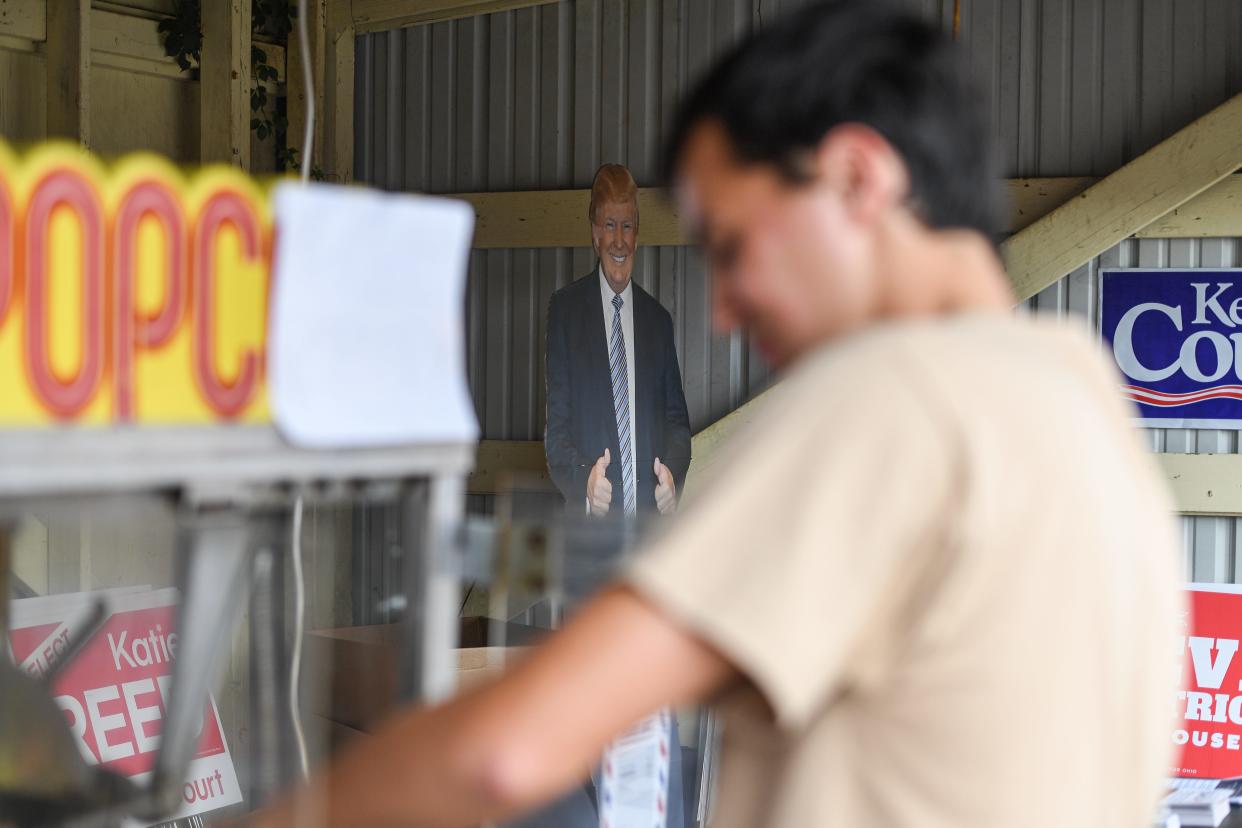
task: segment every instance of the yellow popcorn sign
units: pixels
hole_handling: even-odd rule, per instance
[[[208,167],[188,177],[163,159],[149,155],[129,156],[108,169],[83,150],[68,144],[45,144],[20,157],[0,143],[0,428],[35,428],[65,423],[99,426],[116,424],[184,425],[269,421],[265,371],[267,311],[272,269],[273,226],[267,191],[235,168]]]

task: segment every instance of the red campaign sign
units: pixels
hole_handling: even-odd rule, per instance
[[[112,614],[90,645],[77,656],[57,679],[53,691],[80,748],[90,761],[127,776],[149,771],[159,744],[158,736],[167,708],[173,662],[176,656],[177,637],[173,629],[173,606],[163,606]],[[11,631],[14,660],[33,675],[41,675],[54,662],[71,636],[67,625],[51,623]],[[213,709],[205,709],[197,758],[224,753],[225,747]]]
[[[1180,762],[1172,770],[1173,776],[1215,779],[1242,777],[1242,657],[1238,652],[1242,634],[1242,585],[1193,584],[1189,586],[1190,618],[1184,634],[1178,640],[1182,690],[1177,693],[1177,722],[1173,736],[1174,744],[1182,747]]]
[[[39,678],[56,665],[70,643],[81,634],[94,598],[106,597],[116,609],[83,650],[57,675],[52,691],[85,760],[141,781],[150,771],[159,747],[159,736],[168,707],[173,668],[178,655],[178,636],[173,630],[176,590],[144,591],[137,587],[86,594],[14,600],[10,642],[14,661],[28,673]],[[242,802],[241,791],[214,704],[209,700],[201,720],[198,748],[183,785],[181,806],[172,818],[177,819]]]

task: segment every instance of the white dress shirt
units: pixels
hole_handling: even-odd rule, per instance
[[[631,448],[631,460],[635,465],[633,478],[637,489],[638,472],[637,465],[637,439],[635,413],[635,384],[633,302],[632,279],[620,294],[623,301],[620,313],[625,346],[629,409]],[[600,286],[604,323],[606,353],[610,353],[612,338],[612,322],[614,314],[612,299],[616,294],[604,275],[601,263],[597,269]],[[619,497],[614,497],[615,503],[624,504],[624,493],[618,492]],[[621,457],[615,457],[612,462],[621,462]],[[589,512],[590,506],[588,497],[587,507]],[[611,376],[609,376],[609,387],[611,387]]]

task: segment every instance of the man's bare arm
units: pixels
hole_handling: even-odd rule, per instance
[[[737,673],[713,648],[668,620],[642,598],[626,588],[613,588],[590,602],[566,626],[501,679],[436,708],[416,708],[395,716],[372,738],[361,740],[310,788],[329,796],[308,815],[335,825],[462,826],[513,816],[551,799],[585,777],[608,743],[633,723],[664,706],[693,703],[708,697],[735,679]],[[295,825],[298,802],[288,802],[262,820],[263,826]]]

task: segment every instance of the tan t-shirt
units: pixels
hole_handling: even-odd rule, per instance
[[[654,603],[717,647],[750,680],[720,700],[725,735],[715,826],[984,828],[1148,826],[1171,753],[1176,621],[1181,602],[1171,504],[1122,404],[1117,380],[1086,333],[996,313],[874,328],[805,358],[761,404],[763,408],[671,528],[633,564],[627,579]]]

